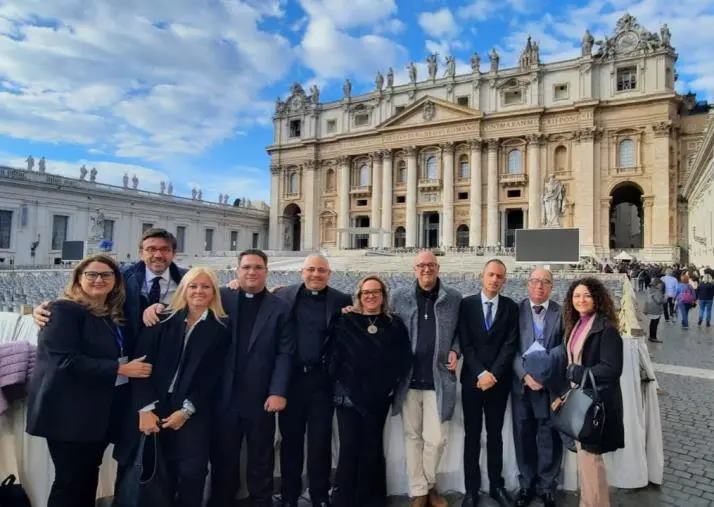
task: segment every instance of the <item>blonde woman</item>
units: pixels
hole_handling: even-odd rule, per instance
[[[333,497],[333,507],[378,507],[386,501],[386,473],[382,438],[384,425],[392,399],[392,394],[409,370],[412,360],[411,346],[406,327],[401,319],[387,311],[387,286],[381,279],[375,276],[368,276],[359,282],[351,311],[340,316],[330,331],[327,356],[328,371],[334,383],[334,396],[339,430],[340,448]]]
[[[29,434],[46,438],[49,450],[55,469],[55,477],[47,503],[47,507],[93,507],[95,503],[99,469],[106,446],[115,439],[122,413],[126,411],[127,396],[123,396],[128,377],[143,378],[150,376],[152,366],[141,359],[128,362],[124,345],[129,341],[123,321],[122,309],[125,298],[125,288],[118,266],[113,259],[102,254],[84,258],[75,268],[61,298],[51,304],[53,318],[39,331],[36,367],[29,385],[27,428]]]
[[[145,329],[140,336],[137,345],[137,353],[145,356],[155,366],[151,378],[134,381],[132,390],[133,426],[117,453],[117,460],[125,463],[130,460],[141,433],[149,434],[158,433],[176,499],[175,507],[200,507],[202,503],[212,426],[214,396],[221,373],[230,337],[226,322],[227,317],[221,302],[217,277],[211,268],[195,267],[185,274],[178,287],[171,303],[162,314],[159,324]]]

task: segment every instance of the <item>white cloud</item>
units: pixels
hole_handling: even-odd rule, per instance
[[[91,147],[98,143],[109,144],[113,153],[157,160],[175,153],[193,154],[202,152],[215,143],[231,137],[238,128],[265,121],[271,110],[260,96],[260,90],[287,75],[293,59],[293,50],[284,36],[260,30],[259,25],[266,17],[283,17],[286,0],[236,0],[229,2],[215,2],[211,0],[126,0],[122,2],[82,0],[47,2],[43,0],[11,0],[0,4],[0,34],[15,33],[13,37],[0,35],[0,79],[11,84],[0,89],[0,134],[22,139],[59,143],[76,143]],[[38,19],[52,22],[40,24]]]
[[[445,7],[434,12],[423,12],[419,14],[418,22],[423,31],[429,36],[440,39],[449,39],[456,36],[460,30],[450,9]]]
[[[377,34],[392,34],[397,35],[403,33],[406,29],[406,24],[398,18],[391,18],[379,23],[374,26],[374,32]]]
[[[395,0],[297,0],[310,18],[315,19],[323,18],[331,20],[334,25],[341,29],[375,24],[397,13],[397,5]]]

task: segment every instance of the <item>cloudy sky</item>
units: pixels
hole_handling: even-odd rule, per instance
[[[500,49],[502,66],[513,65],[529,33],[540,45],[543,62],[578,56],[581,36],[588,27],[598,39],[611,32],[617,19],[627,10],[652,32],[667,21],[678,54],[679,92],[694,91],[702,98],[714,99],[714,4],[713,0],[589,0],[573,1],[523,0],[0,0],[0,164],[24,167],[27,155],[46,156],[48,171],[77,177],[80,165],[97,166],[99,181],[120,185],[123,173],[138,174],[141,188],[158,190],[160,180],[172,180],[176,193],[187,195],[194,185],[203,189],[204,199],[217,200],[218,193],[267,200],[269,196],[269,163],[264,147],[271,142],[271,116],[277,96],[287,96],[290,83],[320,84],[322,101],[340,98],[343,78],[351,77],[355,93],[371,90],[376,70],[403,69],[410,59],[422,62],[431,51],[456,56],[459,69],[467,69],[471,53],[478,50],[484,59],[491,46]],[[404,70],[397,75],[397,82],[406,78]]]

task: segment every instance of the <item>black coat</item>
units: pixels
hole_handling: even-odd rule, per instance
[[[197,411],[193,415],[176,434],[175,448],[169,450],[173,458],[180,459],[201,456],[207,457],[211,433],[212,419],[215,413],[216,388],[221,375],[230,338],[227,319],[222,321],[209,311],[207,318],[195,325],[182,356],[183,341],[186,329],[186,310],[173,314],[163,314],[161,322],[153,327],[145,328],[138,340],[136,353],[139,357],[145,355],[147,362],[153,365],[151,377],[147,379],[132,379],[132,397],[131,408],[122,438],[115,451],[115,458],[120,462],[126,462],[139,439],[138,422],[138,410],[158,401],[155,412],[161,419],[182,408],[184,400],[189,400]],[[172,394],[167,393],[178,368],[178,376]]]
[[[263,412],[265,400],[271,395],[286,397],[296,348],[294,337],[291,329],[290,308],[287,302],[270,293],[266,293],[260,306],[249,342],[248,351],[249,359],[246,363],[246,371],[237,372],[238,346],[238,327],[237,320],[239,315],[240,291],[221,287],[221,296],[224,308],[230,319],[231,341],[225,361],[224,377],[221,383],[219,406],[221,411],[238,408],[239,413],[248,416],[254,411]],[[237,374],[250,381],[241,383],[242,388],[239,393],[235,388]]]
[[[105,442],[113,438],[109,431],[113,425],[112,408],[125,387],[114,387],[117,377],[120,348],[117,342],[116,326],[107,318],[94,316],[84,305],[67,300],[57,300],[51,304],[52,319],[39,331],[37,358],[34,372],[29,384],[26,431],[31,435],[71,442]]]
[[[593,374],[605,409],[605,421],[603,439],[600,445],[583,445],[584,449],[592,453],[603,454],[624,448],[625,444],[624,438],[623,405],[620,379],[623,369],[623,342],[619,331],[606,321],[604,317],[597,315],[588,334],[584,339],[581,361],[581,366],[571,365],[568,369],[569,380],[577,384],[582,382],[585,369],[589,368]]]
[[[459,311],[459,335],[464,363],[461,375],[462,385],[475,386],[478,380],[478,375],[485,370],[490,371],[500,384],[510,383],[513,376],[513,361],[518,345],[519,334],[518,305],[510,298],[499,295],[497,310],[490,329],[486,330],[481,294],[477,294],[462,299]]]

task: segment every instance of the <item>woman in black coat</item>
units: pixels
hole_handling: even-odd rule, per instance
[[[383,432],[393,393],[410,368],[412,359],[411,345],[406,327],[400,318],[387,311],[387,287],[379,277],[369,276],[359,282],[352,311],[341,316],[330,331],[326,357],[329,373],[334,382],[334,392],[340,444],[333,496],[333,507],[375,507],[383,505],[386,500],[386,470],[383,446]]]
[[[84,259],[75,268],[69,283],[60,299],[52,303],[52,319],[39,331],[36,367],[29,384],[28,400],[27,433],[45,438],[55,469],[55,476],[47,503],[47,507],[94,507],[100,466],[107,445],[115,441],[128,396],[128,377],[148,377],[152,366],[140,359],[128,362],[124,348],[128,340],[122,311],[125,295],[123,280],[115,260],[103,255],[94,255]]]
[[[609,507],[609,489],[602,455],[624,447],[623,403],[620,382],[623,366],[623,343],[618,328],[618,321],[612,300],[606,288],[598,279],[587,277],[572,283],[565,298],[563,312],[566,341],[565,345],[568,361],[567,376],[572,385],[581,385],[588,369],[592,373],[605,409],[605,420],[602,439],[598,445],[576,443],[577,449],[581,506]]]
[[[132,382],[132,423],[127,429],[127,434],[118,447],[115,456],[119,462],[126,463],[132,459],[141,433],[149,434],[158,433],[172,491],[176,498],[175,507],[201,507],[209,457],[208,453],[213,423],[215,395],[230,337],[225,321],[226,315],[221,304],[217,278],[213,269],[196,267],[190,270],[183,278],[171,303],[157,325],[145,328],[137,342],[137,353],[153,364],[153,371],[150,378]]]

